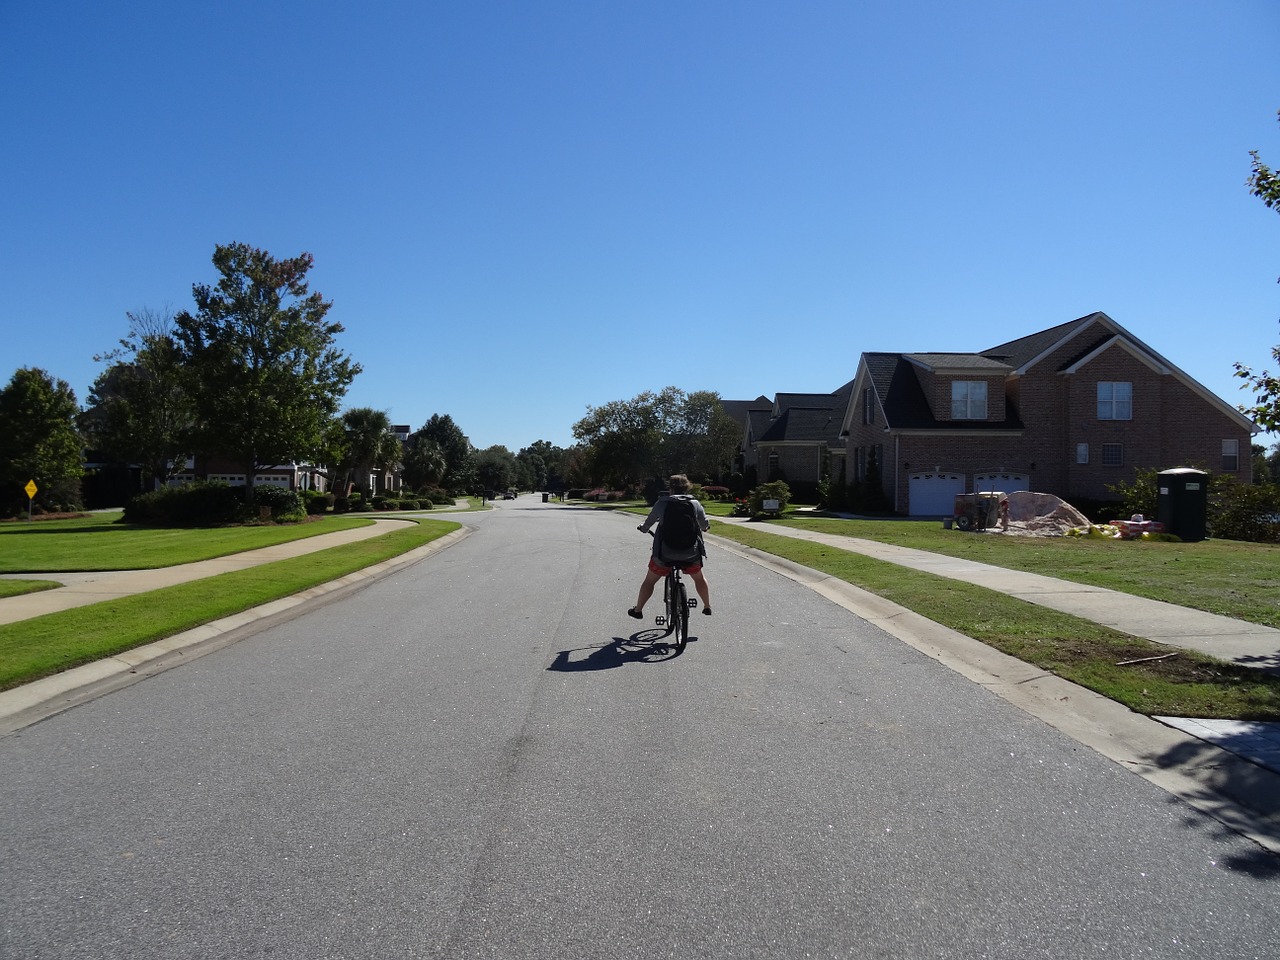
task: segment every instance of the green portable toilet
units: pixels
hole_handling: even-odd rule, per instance
[[[1184,541],[1200,541],[1206,538],[1207,500],[1209,473],[1191,468],[1175,468],[1160,472],[1157,476],[1158,495],[1157,506],[1157,519],[1163,526],[1165,532],[1174,534]]]

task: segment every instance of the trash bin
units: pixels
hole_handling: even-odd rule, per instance
[[[549,502],[549,496],[550,496],[548,492],[542,492],[542,502],[545,503]]]
[[[1191,468],[1174,468],[1158,473],[1157,478],[1158,495],[1157,506],[1157,519],[1163,526],[1164,531],[1175,535],[1184,541],[1199,541],[1206,538],[1207,522],[1207,500],[1209,473]]]

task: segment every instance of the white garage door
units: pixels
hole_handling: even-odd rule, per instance
[[[1030,490],[1029,476],[1024,474],[1003,472],[987,472],[974,475],[974,492],[994,491],[1009,492]]]
[[[966,492],[965,476],[961,474],[943,471],[941,472],[922,472],[914,473],[909,476],[909,516],[951,516],[954,511],[954,495]]]

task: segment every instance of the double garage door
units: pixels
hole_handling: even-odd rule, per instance
[[[909,476],[909,516],[951,516],[954,508],[954,497],[971,489],[977,491],[996,490],[1007,492],[1030,489],[1028,475],[999,472],[986,472],[974,475],[972,488],[968,484],[966,474],[947,471],[915,472]]]

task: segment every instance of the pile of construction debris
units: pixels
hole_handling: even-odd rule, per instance
[[[1011,535],[1044,537],[1065,536],[1071,530],[1090,526],[1090,521],[1078,510],[1058,497],[1051,494],[1027,491],[1016,491],[1008,494],[1007,529],[1000,523],[994,523],[987,531],[997,533],[1003,532]]]

